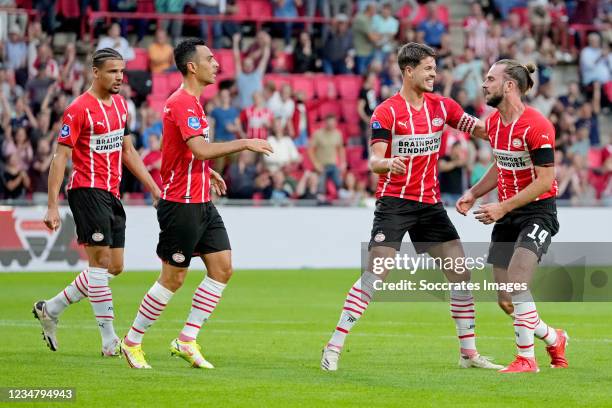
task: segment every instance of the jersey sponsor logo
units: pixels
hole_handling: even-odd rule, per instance
[[[100,233],[101,232],[97,232],[93,234],[92,235],[92,240],[96,242],[101,242],[104,238],[104,234]]]
[[[66,138],[70,136],[70,126],[66,124],[64,124],[61,129],[60,134],[60,138]]]
[[[441,131],[430,134],[405,135],[401,136],[396,135],[393,139],[392,146],[392,156],[425,156],[437,153],[439,151],[441,142]]]
[[[380,123],[381,122],[375,121],[373,122],[372,123],[372,129],[382,129],[382,127]]]
[[[182,263],[184,262],[186,258],[185,257],[182,253],[175,253],[172,255],[172,259],[177,263]]]
[[[532,168],[532,164],[531,157],[528,151],[508,151],[504,150],[494,149],[494,153],[497,163],[498,168],[509,170],[523,170]]]
[[[441,118],[437,117],[432,120],[432,125],[435,126],[442,126],[444,124],[444,120]]]
[[[114,131],[99,135],[93,135],[90,139],[90,148],[93,152],[101,154],[105,153],[109,153],[121,150],[123,145],[124,129],[119,129]]]
[[[201,126],[200,119],[197,117],[188,117],[187,123],[188,127],[194,130],[199,130]]]
[[[515,138],[512,141],[512,146],[516,148],[521,148],[523,144],[521,139]]]

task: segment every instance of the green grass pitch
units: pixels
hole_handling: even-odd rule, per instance
[[[335,324],[347,290],[359,272],[353,270],[237,271],[215,313],[202,330],[199,339],[206,357],[218,368],[211,370],[190,369],[183,360],[169,357],[169,341],[177,336],[188,313],[191,295],[204,274],[194,268],[183,287],[145,338],[143,346],[153,370],[133,370],[121,359],[103,359],[100,355],[99,334],[87,300],[72,306],[61,317],[59,333],[60,350],[54,353],[47,349],[41,338],[38,322],[32,317],[31,308],[35,300],[52,296],[72,280],[76,273],[0,273],[1,312],[0,387],[76,387],[76,403],[19,403],[14,406],[68,406],[107,407],[118,406],[291,407],[388,406],[409,407],[480,406],[501,407],[612,406],[612,331],[610,303],[539,303],[540,316],[551,324],[566,328],[571,338],[568,353],[571,368],[567,370],[550,370],[543,344],[538,342],[536,351],[541,370],[540,374],[508,375],[474,369],[462,370],[457,367],[458,345],[446,303],[373,303],[349,337],[337,373],[322,372],[319,368],[320,353]],[[495,303],[479,303],[477,307],[478,346],[481,354],[493,356],[501,363],[509,363],[515,352],[512,324]],[[115,326],[119,335],[123,335],[131,323],[143,295],[157,277],[157,272],[123,274],[112,282],[116,315]]]

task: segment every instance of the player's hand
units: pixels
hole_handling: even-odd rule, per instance
[[[467,215],[468,211],[472,208],[475,203],[476,199],[470,190],[467,190],[460,198],[456,203],[456,211],[465,216]]]
[[[401,175],[406,174],[407,170],[407,168],[405,162],[405,158],[399,157],[393,157],[395,158],[389,159],[389,170],[390,170],[392,174],[396,174]]]
[[[266,155],[269,155],[273,153],[273,149],[269,143],[265,140],[261,139],[247,139],[246,142],[246,146],[248,150],[257,153],[262,153]]]
[[[58,208],[49,208],[46,213],[44,218],[44,222],[47,227],[48,228],[53,231],[54,231],[58,230],[61,224],[61,219],[59,213]]]
[[[156,208],[158,207],[159,201],[161,197],[161,190],[158,188],[155,189],[155,190],[151,192],[152,202],[153,207]]]
[[[220,174],[213,170],[210,171],[211,179],[211,186],[214,192],[219,196],[225,195],[227,190],[227,187],[225,182],[223,178]]]
[[[503,217],[507,212],[501,204],[502,203],[491,203],[487,204],[479,205],[479,209],[475,210],[473,214],[476,214],[476,219],[484,224],[490,224],[497,221]]]

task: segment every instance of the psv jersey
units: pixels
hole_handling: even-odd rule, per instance
[[[489,116],[485,123],[487,132],[494,154],[498,171],[498,201],[504,201],[519,193],[536,179],[535,167],[532,158],[535,150],[545,148],[555,149],[555,130],[549,120],[536,110],[527,105],[521,116],[513,122],[506,125],[502,122],[500,114],[497,110]],[[538,197],[535,201],[552,197],[556,197],[558,189],[556,180],[553,181],[549,190]]]
[[[169,97],[164,108],[162,119],[163,126],[161,175],[162,181],[162,199],[182,203],[202,203],[210,201],[210,170],[208,161],[197,160],[187,144],[188,139],[202,136],[208,144],[209,140],[209,126],[203,109],[198,99],[181,87]]]
[[[439,182],[437,171],[442,132],[446,124],[461,131],[472,133],[476,125],[478,119],[465,113],[458,103],[451,99],[432,93],[425,93],[423,105],[419,111],[412,106],[398,93],[381,103],[373,113],[370,124],[373,133],[371,143],[387,142],[386,158],[404,157],[407,170],[406,174],[400,175],[389,173],[380,175],[376,194],[377,198],[392,196],[425,203],[434,204],[440,202]]]
[[[96,188],[108,191],[119,198],[119,187],[122,175],[122,162],[121,158],[127,118],[127,105],[122,97],[118,95],[111,95],[112,105],[106,105],[90,93],[86,92],[74,100],[64,112],[61,130],[58,136],[58,143],[71,147],[72,151],[73,170],[67,186],[68,190],[79,188]]]

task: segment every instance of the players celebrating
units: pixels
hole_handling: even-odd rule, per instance
[[[93,54],[93,82],[88,91],[78,97],[65,111],[57,148],[50,169],[48,185],[48,209],[44,221],[49,229],[58,230],[61,221],[58,209],[58,197],[68,159],[72,158],[73,170],[67,186],[69,206],[75,219],[78,241],[85,245],[89,266],[78,275],[72,283],[50,300],[36,302],[33,311],[35,317],[40,321],[43,331],[43,337],[51,350],[56,351],[58,347],[56,332],[59,315],[71,304],[89,296],[102,338],[102,356],[119,356],[119,340],[113,328],[114,315],[111,289],[108,285],[109,279],[122,272],[125,235],[125,213],[119,198],[119,189],[123,163],[151,193],[156,202],[161,192],[143,164],[131,141],[127,127],[127,105],[124,99],[119,95],[125,64],[121,55],[113,49],[103,48]]]
[[[223,291],[232,274],[230,243],[223,221],[212,202],[210,192],[211,184],[218,194],[225,193],[225,184],[221,176],[209,168],[209,160],[225,156],[245,150],[266,154],[273,153],[267,141],[256,139],[247,139],[221,143],[209,143],[209,126],[199,99],[204,87],[215,82],[219,65],[203,40],[189,39],[182,42],[175,48],[174,56],[177,67],[183,76],[182,86],[170,96],[164,108],[163,121],[162,165],[161,174],[163,183],[162,194],[157,210],[160,232],[157,253],[163,262],[160,276],[144,297],[132,326],[121,344],[121,349],[131,367],[138,368],[151,368],[145,359],[141,344],[145,332],[158,318],[174,294],[183,284],[192,256],[201,256],[208,273],[194,293],[191,310],[179,336],[170,343],[171,353],[184,359],[195,368],[213,368],[212,364],[205,360],[196,341],[200,328],[208,319],[219,302]]]
[[[457,233],[441,202],[437,172],[441,137],[445,124],[465,132],[484,135],[484,124],[476,118],[465,113],[455,101],[432,93],[436,73],[435,52],[428,46],[409,42],[398,51],[398,63],[403,75],[403,85],[400,91],[377,107],[371,119],[372,136],[371,145],[370,168],[380,176],[377,192],[377,202],[369,247],[369,267],[354,284],[347,295],[336,329],[323,351],[321,366],[323,370],[337,370],[339,356],[348,333],[366,309],[374,293],[373,284],[379,277],[372,273],[373,258],[393,258],[400,247],[404,234],[408,232],[418,253],[428,252],[432,257],[455,260],[464,257],[464,252]],[[451,314],[455,322],[460,345],[460,358],[460,367],[501,368],[478,354],[475,342],[475,309],[471,290],[451,290]],[[464,282],[470,279],[469,272],[461,274],[449,269],[444,269],[446,275],[450,282]],[[383,280],[388,271],[379,276]]]
[[[493,150],[496,163],[492,166],[481,180],[461,197],[456,206],[459,212],[466,215],[477,199],[497,187],[499,202],[481,205],[474,213],[479,221],[485,224],[495,223],[492,235],[488,261],[493,265],[496,282],[529,284],[540,260],[559,228],[555,200],[557,185],[555,180],[554,161],[555,132],[551,123],[536,110],[523,104],[521,97],[534,85],[530,75],[536,69],[534,64],[523,65],[514,60],[501,60],[492,66],[486,77],[483,88],[487,104],[497,109],[486,121],[486,131]],[[547,351],[551,358],[551,368],[564,368],[568,366],[565,354],[568,338],[566,332],[550,327],[540,319],[530,291],[526,290],[510,294],[503,292],[498,293],[500,306],[513,317],[518,354],[511,364],[500,371],[506,373],[539,371],[534,354],[534,336],[543,340],[547,345]]]

